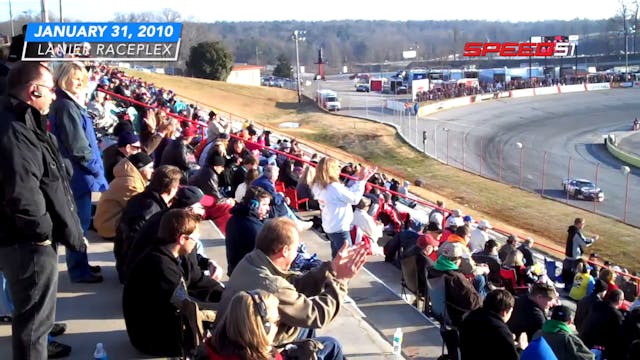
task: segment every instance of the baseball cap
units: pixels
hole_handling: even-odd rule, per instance
[[[445,243],[440,246],[439,250],[439,254],[446,257],[451,258],[459,258],[463,256],[464,254],[463,247],[462,249],[462,244],[458,243],[445,242]]]
[[[477,226],[481,228],[492,229],[492,227],[488,220],[481,220]]]
[[[205,195],[202,190],[197,187],[193,186],[184,186],[179,188],[174,198],[172,205],[173,208],[186,208],[192,206],[198,202],[206,207],[213,205],[215,199],[211,196]]]
[[[196,129],[190,126],[191,127],[184,128],[182,131],[182,136],[185,137],[193,137],[197,135],[197,133]]]
[[[439,241],[432,237],[425,234],[423,234],[418,237],[417,241],[417,245],[422,248],[424,248],[428,245],[430,245],[434,247],[438,247],[439,245]]]
[[[465,215],[463,218],[463,222],[473,222],[473,218],[469,215]]]
[[[450,216],[446,221],[446,227],[459,226],[464,226],[464,222],[463,222],[462,218],[461,218],[457,216]]]
[[[570,321],[572,317],[572,312],[570,308],[564,305],[558,305],[554,307],[553,308],[551,314],[551,319],[554,320],[561,321],[566,323]]]

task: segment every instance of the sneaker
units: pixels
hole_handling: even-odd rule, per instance
[[[54,359],[66,357],[71,353],[72,347],[55,341],[52,341],[48,343],[47,347],[48,359]]]
[[[101,272],[101,267],[98,265],[92,266],[94,265],[89,265],[89,269],[91,273],[96,274]]]
[[[298,229],[302,232],[303,231],[311,229],[313,226],[313,222],[311,221],[298,221],[297,224]]]
[[[103,282],[103,278],[101,275],[97,275],[91,274],[83,278],[77,280],[73,280],[72,278],[71,282],[76,283],[98,283]]]
[[[67,324],[65,323],[54,323],[53,327],[52,328],[49,333],[50,336],[55,337],[59,336],[65,333],[67,328]]]

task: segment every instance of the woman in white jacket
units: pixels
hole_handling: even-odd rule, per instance
[[[340,183],[339,179],[341,167],[337,160],[325,157],[320,160],[316,169],[316,175],[312,184],[312,189],[314,196],[318,201],[320,206],[323,229],[331,243],[332,256],[333,258],[342,247],[345,241],[351,242],[349,232],[353,218],[353,211],[352,206],[358,204],[363,195],[365,189],[366,181],[374,174],[377,169],[373,168],[362,167],[359,172],[356,180],[348,188]]]

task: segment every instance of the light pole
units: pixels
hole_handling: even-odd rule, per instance
[[[47,12],[46,7],[46,0],[41,0],[41,21],[44,22],[48,22]]]
[[[524,148],[522,143],[521,142],[517,142],[515,145],[520,151],[520,159],[519,178],[519,187],[522,188],[523,184],[523,152]]]
[[[14,37],[15,35],[14,25],[12,13],[12,5],[11,0],[8,1],[9,9],[10,22],[11,30],[11,37]]]
[[[302,99],[300,85],[300,71],[299,52],[299,48],[298,41],[305,41],[305,37],[306,31],[294,30],[294,31],[291,37],[295,42],[296,58],[296,86],[298,97],[298,103],[302,103]]]
[[[625,200],[624,209],[623,222],[627,222],[628,201],[629,193],[629,182],[631,173],[631,169],[627,166],[621,166],[621,171],[625,176],[626,174],[626,183]]]

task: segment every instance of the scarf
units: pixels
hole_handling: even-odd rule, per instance
[[[454,262],[443,256],[439,256],[437,260],[434,265],[435,270],[443,271],[458,270],[458,267]]]
[[[543,332],[552,333],[564,332],[568,334],[572,333],[568,325],[562,321],[550,319],[551,320],[548,320],[544,323],[542,328]]]

